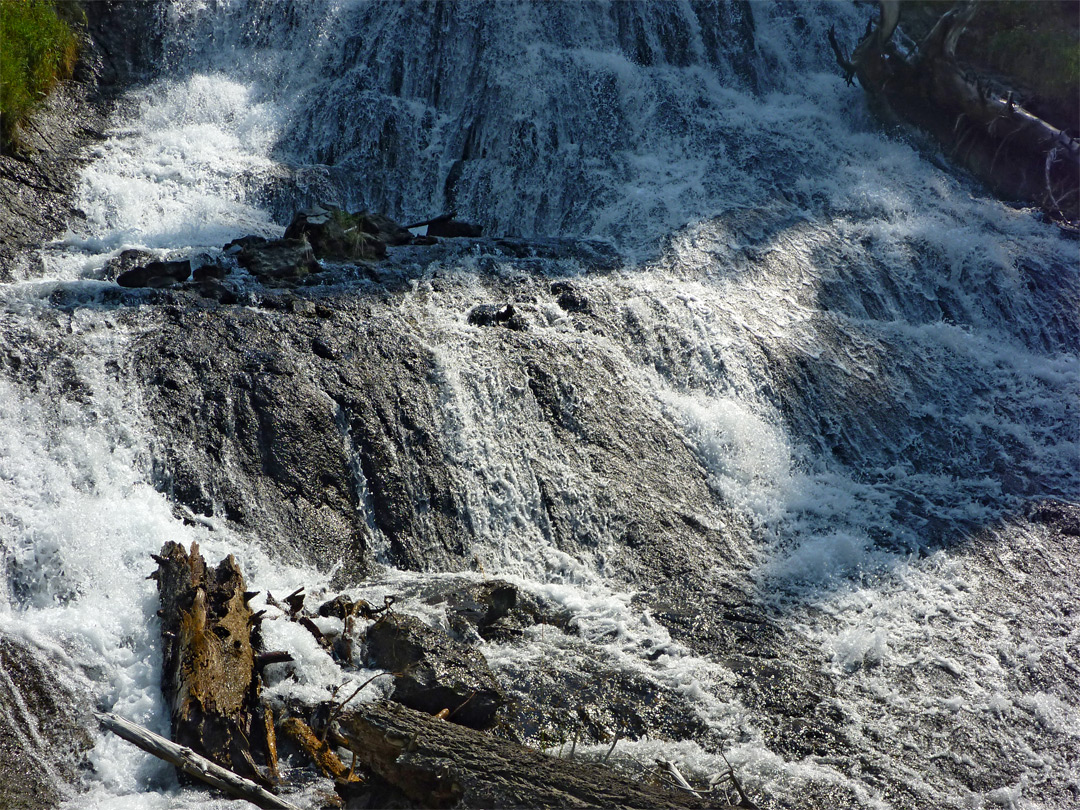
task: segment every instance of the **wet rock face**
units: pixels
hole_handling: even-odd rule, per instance
[[[432,714],[449,709],[448,720],[477,729],[490,727],[505,698],[485,660],[479,652],[455,641],[446,634],[428,626],[417,618],[404,614],[392,613],[377,621],[368,629],[366,637],[367,654],[370,665],[396,673],[393,699],[409,707]]]
[[[46,240],[62,232],[71,220],[86,216],[73,208],[71,197],[78,175],[84,166],[82,148],[103,138],[112,101],[133,83],[149,77],[160,54],[160,37],[156,34],[164,4],[131,3],[120,0],[99,0],[83,4],[87,19],[87,34],[73,79],[54,91],[24,130],[22,141],[24,154],[0,153],[0,282],[40,272],[33,252]]]
[[[91,699],[74,688],[57,663],[23,641],[12,637],[0,636],[0,807],[36,810],[53,807],[70,795],[84,753],[92,743],[87,730],[93,721],[85,712]]]
[[[515,640],[522,637],[526,629],[542,624],[554,627],[569,635],[578,633],[569,612],[506,581],[495,579],[479,583],[456,580],[438,580],[428,586],[421,596],[425,604],[445,607],[448,623],[456,639],[466,642]]]
[[[731,553],[721,522],[701,506],[714,503],[703,468],[650,399],[628,385],[622,362],[605,341],[567,341],[565,321],[553,329],[552,318],[570,318],[574,329],[604,333],[610,328],[594,315],[608,306],[593,300],[588,311],[562,313],[546,272],[579,271],[604,255],[588,244],[529,242],[508,255],[497,242],[447,242],[430,247],[400,247],[379,265],[378,282],[346,281],[335,286],[332,272],[321,286],[246,293],[247,307],[231,307],[191,290],[161,290],[133,351],[132,370],[143,385],[145,406],[156,427],[157,486],[199,514],[226,519],[268,544],[326,568],[343,562],[342,577],[361,576],[371,562],[371,548],[382,547],[390,562],[406,569],[452,571],[472,568],[488,537],[473,470],[458,454],[463,437],[447,403],[469,390],[448,387],[443,364],[461,362],[466,379],[473,361],[499,366],[502,378],[516,381],[495,406],[516,429],[497,438],[532,508],[531,529],[559,551],[594,555],[600,526],[616,540],[605,554],[614,577],[667,590],[695,570],[707,578],[706,559]],[[446,321],[488,303],[514,299],[513,316],[523,329],[469,329],[460,359],[435,356],[433,335]],[[490,407],[465,401],[455,408]],[[446,275],[444,268],[476,268]]]

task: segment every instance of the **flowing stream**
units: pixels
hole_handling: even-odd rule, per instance
[[[388,593],[437,626],[447,619],[426,597],[437,583],[501,577],[570,613],[576,634],[538,625],[522,640],[480,646],[511,695],[556,688],[565,673],[621,673],[696,731],[621,739],[611,758],[629,771],[665,757],[697,781],[727,770],[722,752],[761,807],[944,808],[1069,808],[1080,800],[1080,540],[1047,516],[1080,502],[1080,282],[1076,242],[1034,214],[994,199],[917,136],[881,127],[835,67],[825,32],[856,42],[870,10],[843,3],[572,2],[393,3],[352,0],[175,0],[155,6],[165,46],[159,78],[128,93],[106,140],[90,149],[69,234],[42,249],[44,273],[0,287],[0,552],[0,634],[23,641],[89,703],[166,731],[152,554],[166,541],[198,542],[209,560],[235,554],[253,590],[334,594],[340,586],[375,603]],[[345,559],[315,557],[276,534],[213,513],[185,522],[160,480],[159,434],[185,430],[152,420],[131,357],[160,327],[149,306],[117,306],[101,266],[124,249],[140,248],[168,258],[210,253],[245,233],[278,237],[296,207],[315,201],[379,211],[406,223],[451,210],[498,236],[598,243],[620,258],[598,269],[584,259],[534,259],[531,273],[463,249],[402,273],[402,283],[369,306],[370,322],[423,346],[440,463],[458,507],[469,563],[442,572],[435,556],[405,568],[370,513],[364,542],[381,565],[368,581],[341,579]],[[69,808],[223,807],[123,741],[96,733],[79,790],[65,788]],[[658,597],[680,570],[629,564],[637,505],[649,516],[671,514],[670,538],[643,522],[695,583],[765,617],[778,642],[721,642],[702,606]],[[305,630],[268,620],[270,645],[294,649],[303,666],[268,686],[270,696],[325,699],[339,675]],[[530,321],[518,344],[465,320],[470,305],[514,298]],[[561,415],[539,417],[532,360],[556,369]],[[562,278],[590,303],[588,319],[557,307],[546,290]],[[372,511],[361,451],[353,460],[356,509]],[[569,748],[555,722],[532,744]],[[249,277],[239,306],[257,310],[263,293]],[[814,696],[812,724],[782,698]],[[776,677],[791,690],[764,694],[746,680]],[[608,743],[577,744],[576,755],[602,757]],[[626,464],[604,468],[595,446]],[[599,717],[606,697],[584,690]]]

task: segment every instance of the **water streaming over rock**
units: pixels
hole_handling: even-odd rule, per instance
[[[433,624],[447,626],[446,591],[500,576],[571,618],[481,647],[512,697],[532,742],[599,756],[622,734],[613,757],[630,770],[663,755],[697,779],[726,770],[721,750],[762,807],[1072,807],[1080,790],[1080,657],[1075,629],[1080,439],[1077,362],[1080,292],[1075,241],[947,169],[931,145],[880,128],[832,65],[824,33],[833,23],[854,40],[866,10],[832,3],[372,3],[353,0],[177,0],[154,8],[164,41],[160,77],[131,93],[108,138],[89,153],[70,234],[43,250],[45,275],[0,287],[0,505],[4,561],[0,631],[63,673],[76,705],[96,704],[164,730],[151,555],[167,540],[198,541],[209,558],[235,553],[254,588],[276,592],[346,588],[376,603],[390,593]],[[454,209],[493,237],[395,249],[377,271],[292,290],[268,290],[240,274],[240,302],[222,306],[189,292],[121,292],[101,271],[106,259],[135,246],[168,258],[211,253],[241,234],[278,235],[296,206],[317,201],[380,211],[406,222]],[[75,807],[197,807],[205,797],[176,787],[167,769],[115,739],[97,737]],[[267,621],[270,644],[295,650],[304,667],[271,683],[270,695],[325,698],[336,670],[305,630]],[[470,324],[473,306],[513,303],[521,329]],[[46,744],[29,733],[21,746],[47,764]],[[27,710],[0,704],[21,728]]]

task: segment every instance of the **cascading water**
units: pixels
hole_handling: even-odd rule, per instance
[[[577,677],[585,711],[611,716],[601,682],[621,679],[651,699],[662,721],[614,750],[625,767],[665,756],[695,778],[726,770],[721,749],[760,806],[1070,808],[1080,793],[1080,633],[1074,626],[1077,535],[1046,517],[1080,499],[1080,421],[1077,416],[1080,292],[1074,240],[948,171],[931,146],[880,130],[834,68],[824,32],[834,23],[854,41],[866,11],[833,3],[375,3],[356,0],[177,0],[157,8],[165,40],[161,78],[132,92],[108,139],[90,153],[70,234],[43,250],[45,275],[0,287],[3,373],[0,377],[0,526],[5,562],[0,630],[60,672],[81,699],[165,731],[151,555],[167,540],[199,541],[209,560],[235,553],[253,589],[279,593],[342,584],[374,603],[389,593],[436,625],[447,618],[428,597],[433,583],[502,577],[570,612],[577,635],[539,626],[518,642],[481,645],[509,692],[554,717],[564,710],[550,694]],[[409,361],[387,386],[415,396],[429,439],[411,445],[440,488],[406,528],[384,520],[363,408],[326,382],[368,362],[361,346],[320,368],[287,352],[297,333],[251,278],[237,314],[183,316],[120,303],[100,271],[106,259],[134,246],[169,257],[211,252],[241,234],[279,235],[295,206],[318,200],[416,221],[452,209],[496,235],[602,240],[622,257],[591,265],[584,252],[516,264],[462,247],[419,265],[391,257],[385,287],[366,280],[332,293],[355,298],[368,336],[392,335]],[[244,329],[243,345],[220,348],[258,366],[285,365],[290,388],[317,388],[313,401],[343,449],[360,545],[385,566],[367,581],[349,580],[343,547],[311,545],[272,525],[278,504],[229,496],[209,477],[251,475],[227,447],[195,488],[180,481],[178,453],[202,457],[193,430],[216,399],[161,420],[157,397],[189,384],[179,377],[143,378],[147,346],[171,350],[162,367],[182,368],[188,339]],[[74,807],[196,807],[206,796],[176,787],[168,769],[116,739],[97,736]],[[270,695],[325,698],[336,674],[313,639],[286,622],[266,622],[270,641],[300,658],[297,677],[271,683]],[[530,327],[519,334],[468,324],[470,306],[513,299]],[[557,305],[551,281],[567,281],[586,306]],[[45,762],[45,744],[31,733],[20,745]],[[347,345],[353,324],[321,327]]]

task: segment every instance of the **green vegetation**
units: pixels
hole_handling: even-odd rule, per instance
[[[1030,111],[1060,128],[1080,129],[1080,17],[1075,0],[980,0],[977,11],[960,38],[957,50],[959,60],[980,74],[994,78],[1001,84],[1017,91],[1018,100]],[[901,4],[901,28],[918,42],[954,3],[938,0],[904,0]]]
[[[82,13],[76,3],[57,3],[52,0],[0,0],[0,146],[18,146],[18,129],[34,108],[58,82],[70,77],[78,57],[79,41],[71,26]]]
[[[1023,84],[1036,88],[1043,95],[1053,98],[1073,96],[1080,81],[1080,44],[1077,39],[1077,8],[1075,3],[1035,3],[1010,0],[1006,2],[987,3],[979,10],[985,20],[982,27],[988,32],[985,57],[990,66],[1004,73],[1014,76]]]

